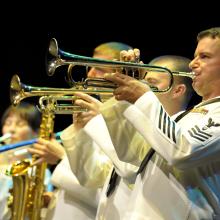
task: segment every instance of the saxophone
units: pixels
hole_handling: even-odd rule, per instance
[[[44,182],[45,172],[47,167],[47,163],[43,163],[38,165],[32,166],[30,160],[24,159],[26,160],[16,162],[13,164],[9,172],[12,177],[13,181],[12,197],[11,206],[12,213],[11,216],[11,220],[41,220],[41,213],[43,206],[43,194],[45,190]],[[53,132],[54,126],[54,119],[55,115],[53,110],[54,108],[53,102],[48,99],[48,104],[40,107],[42,114],[42,119],[39,133],[39,137],[49,140]],[[32,156],[33,163],[37,158],[34,156]]]

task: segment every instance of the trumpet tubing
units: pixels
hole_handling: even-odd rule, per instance
[[[82,112],[87,110],[85,109],[84,109],[79,106],[74,105],[73,102],[75,99],[76,101],[76,97],[72,96],[42,96],[39,101],[40,108],[43,109],[44,109],[45,104],[44,103],[49,101],[50,102],[52,103],[53,107],[54,108],[50,111],[53,111],[54,114],[73,114],[73,112],[77,113],[78,112]]]
[[[10,99],[12,104],[16,105],[23,99],[28,97],[39,96],[56,96],[60,98],[61,100],[61,96],[65,96],[69,95],[69,100],[70,99],[72,95],[73,97],[75,92],[81,92],[86,93],[90,95],[92,94],[99,95],[101,98],[110,97],[114,94],[112,89],[100,88],[86,88],[88,87],[85,82],[83,85],[78,85],[78,87],[70,88],[60,88],[40,87],[35,87],[27,85],[24,84],[20,82],[20,79],[18,75],[14,75],[11,80],[10,87]],[[64,97],[64,99],[68,99],[67,98]]]
[[[30,209],[29,207],[30,212],[31,220],[40,220],[42,216],[41,215],[41,211],[43,207],[43,194],[45,191],[44,181],[46,168],[47,168],[47,164],[48,163],[44,162],[35,166],[36,169],[34,170],[35,172],[32,177],[32,183],[33,187],[32,188],[32,201]],[[54,120],[55,116],[53,112],[52,110],[51,112],[51,107],[50,103],[46,103],[48,104],[42,110],[42,119],[40,127],[39,136],[41,138],[48,140],[50,139],[54,129]],[[34,161],[38,158],[34,157],[33,157],[33,161]]]
[[[12,193],[9,199],[9,204],[7,205],[11,208],[12,212],[11,220],[18,220],[25,219],[26,215],[25,212],[27,211],[27,207],[31,204],[30,197],[30,182],[31,180],[28,173],[28,170],[30,166],[30,161],[26,159],[27,160],[20,161],[13,163],[10,169],[6,174],[12,176],[13,184],[13,188]]]
[[[188,77],[193,79],[195,77],[195,73],[193,72],[186,72],[176,71],[172,71],[172,74],[175,76],[179,76]]]

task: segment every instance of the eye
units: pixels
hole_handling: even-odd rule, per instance
[[[156,80],[152,78],[147,78],[145,79],[149,84],[156,85],[158,83],[157,80]]]
[[[18,126],[22,127],[27,125],[29,124],[25,121],[19,121],[15,124]]]
[[[206,54],[204,53],[202,53],[201,55],[200,53],[200,58],[203,59],[210,57]]]
[[[11,125],[12,121],[11,123],[11,120],[7,120],[4,122],[4,126],[8,126]]]

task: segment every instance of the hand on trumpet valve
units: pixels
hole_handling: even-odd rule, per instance
[[[81,112],[73,114],[73,121],[76,127],[77,128],[81,128],[85,126],[87,122],[100,113],[99,110],[103,103],[97,99],[85,93],[76,92],[74,94],[77,98],[74,102],[75,105],[79,106],[84,109],[86,109],[86,111]]]
[[[125,51],[127,50],[122,50],[120,53],[120,61],[127,62],[139,63],[143,63],[144,62],[140,61],[140,50],[135,48],[136,49]],[[125,74],[137,79],[143,79],[145,74],[145,71],[143,70],[132,68],[122,68],[122,69],[121,73]]]
[[[104,75],[104,77],[105,79],[113,82],[118,86],[114,91],[114,95],[117,101],[118,100],[123,100],[133,103],[146,92],[151,90],[147,84],[140,82],[142,81],[137,80],[132,77],[119,73],[108,73]]]
[[[133,62],[138,63],[140,59],[140,50],[138,49],[133,49],[135,50],[131,50],[125,51],[127,50],[122,50],[120,53],[120,61],[131,62]]]

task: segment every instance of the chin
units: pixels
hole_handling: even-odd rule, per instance
[[[199,87],[197,82],[193,81],[192,86],[195,91],[197,91],[198,87]]]
[[[14,138],[12,138],[10,142],[12,144],[17,143],[22,141],[22,140]]]
[[[201,89],[199,89],[198,85],[196,85],[192,84],[192,86],[194,90],[197,94],[197,95],[202,96],[201,91]]]
[[[19,141],[15,139],[11,139],[10,144],[13,144],[19,142]]]

